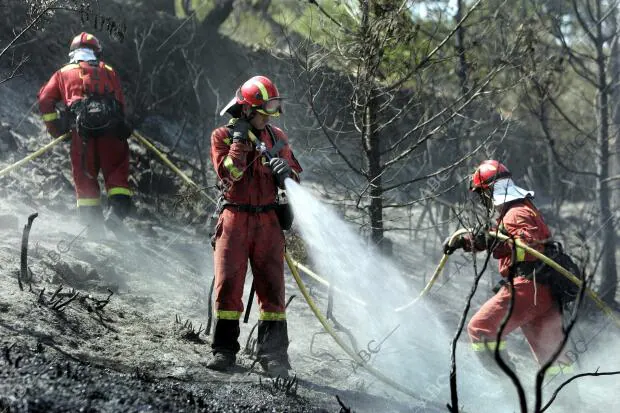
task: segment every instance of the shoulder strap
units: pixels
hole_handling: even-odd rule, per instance
[[[283,147],[287,145],[284,141],[285,140],[280,140],[276,138],[275,134],[271,128],[270,124],[266,124],[266,129],[272,141],[272,147],[270,151],[268,152],[270,152],[272,156],[276,156]]]

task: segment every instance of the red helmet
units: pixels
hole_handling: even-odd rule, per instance
[[[484,160],[473,173],[470,184],[470,190],[475,191],[481,189],[487,189],[496,181],[502,179],[511,177],[511,174],[507,167],[498,161],[494,160]]]
[[[277,116],[282,113],[281,97],[275,84],[268,78],[264,76],[255,76],[248,80],[237,90],[236,95],[220,113],[222,115],[227,112],[231,114],[235,117],[241,110],[250,109],[269,116]]]
[[[102,48],[101,44],[97,38],[93,35],[85,32],[83,32],[78,35],[74,37],[71,43],[70,47],[70,51],[80,48],[87,48],[92,49],[97,57],[102,53]]]

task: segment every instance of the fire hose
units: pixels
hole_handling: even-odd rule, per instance
[[[507,241],[516,243],[516,246],[523,249],[528,253],[534,256],[546,264],[554,269],[562,275],[581,288],[583,283],[583,282],[574,275],[551,259],[535,249],[528,246],[518,239],[513,239],[496,231],[490,231],[489,235],[497,238],[502,241]],[[605,304],[595,292],[586,286],[585,291],[586,295],[596,304],[599,309],[620,327],[620,320],[609,306]]]
[[[316,317],[319,321],[325,330],[335,341],[347,355],[353,359],[353,361],[362,367],[369,373],[384,383],[397,390],[409,396],[419,400],[420,396],[407,388],[391,379],[376,369],[370,366],[349,346],[339,337],[335,330],[331,327],[310,296],[308,291],[299,274],[297,268],[300,264],[296,263],[285,250],[284,257],[302,294]],[[176,173],[188,184],[197,188],[197,184],[180,171],[170,160],[141,134],[138,132],[134,132],[134,136],[141,142],[150,149],[172,170]],[[216,202],[209,197],[208,198],[214,203]]]
[[[373,376],[393,388],[409,396],[419,399],[419,396],[404,386],[396,382],[368,364],[349,346],[341,339],[325,318],[310,295],[298,272],[298,268],[303,270],[321,283],[330,286],[327,281],[292,259],[286,250],[284,257],[301,293],[312,311],[325,330],[351,359]],[[503,241],[514,242],[526,251],[544,262],[578,285],[582,285],[579,279],[549,258],[518,240],[512,240],[508,237],[495,232],[489,234]],[[394,310],[400,312],[413,305],[429,292],[441,273],[447,261],[449,256],[444,254],[427,285],[413,301]],[[158,155],[174,171],[183,177],[184,181],[193,186],[198,186],[183,174],[159,151],[140,134],[138,139],[144,143]],[[604,313],[612,318],[620,327],[620,323],[609,307],[605,305],[595,293],[588,288],[587,293]],[[472,231],[467,229],[460,229],[451,236],[450,243],[454,241],[457,236]]]
[[[489,235],[503,241],[516,243],[516,246],[523,249],[528,253],[540,260],[581,288],[583,282],[573,274],[558,264],[550,258],[541,253],[535,249],[525,244],[519,239],[514,239],[496,231],[489,231]],[[429,291],[445,265],[449,256],[444,254],[431,279],[419,295],[412,301],[404,306],[395,309],[396,312],[400,312],[412,306]],[[603,302],[593,290],[586,286],[585,291],[586,295],[595,303],[600,310],[620,327],[620,320],[615,314],[613,310]],[[458,229],[451,237],[449,243],[452,244],[456,237],[464,233],[470,233],[474,231],[468,229]]]
[[[418,395],[386,376],[376,369],[370,366],[341,339],[329,324],[312,299],[296,268],[302,268],[306,272],[312,273],[317,280],[322,280],[322,284],[330,285],[319,276],[306,269],[292,259],[285,250],[284,257],[302,294],[316,317],[326,331],[345,352],[350,357],[373,376],[393,388],[418,400]],[[502,234],[490,231],[490,235],[502,241],[512,242],[551,267],[577,285],[581,287],[582,281],[547,256],[528,246],[518,239],[512,239]],[[177,167],[158,149],[138,131],[134,131],[133,136],[159,157],[163,162],[189,185],[199,190],[199,192],[213,203],[217,204],[215,200],[211,197]],[[36,158],[49,150],[54,146],[71,135],[65,133],[30,155],[0,171],[0,177],[29,161]],[[428,293],[444,268],[449,256],[444,254],[427,285],[413,301],[394,310],[400,312],[412,306]],[[593,290],[586,286],[586,293],[603,312],[620,326],[620,321],[611,308],[604,303]],[[460,229],[451,236],[450,243],[459,235],[472,230]]]
[[[163,163],[167,166],[174,172],[181,177],[182,180],[187,184],[195,188],[202,195],[214,204],[218,203],[176,166],[169,160],[167,156],[163,153],[153,144],[140,133],[135,129],[131,135],[143,144],[157,155]]]
[[[7,167],[1,170],[0,171],[0,177],[15,169],[24,164],[36,158],[49,150],[53,147],[72,135],[70,133],[66,133],[56,138],[52,141],[47,144],[31,154]]]
[[[399,307],[394,310],[396,312],[401,312],[417,303],[420,299],[428,293],[441,273],[449,257],[449,254],[444,254],[441,259],[432,276],[428,283],[420,293],[414,300],[407,304],[403,306]],[[452,235],[449,241],[449,246],[453,243],[459,235],[470,232],[469,230],[465,229],[459,229]]]

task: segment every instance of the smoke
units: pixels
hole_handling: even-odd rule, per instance
[[[336,288],[345,291],[347,295],[334,293],[333,313],[337,321],[352,331],[362,354],[370,357],[368,363],[389,377],[418,394],[421,398],[443,406],[449,398],[450,347],[454,326],[446,327],[440,317],[442,310],[427,300],[421,300],[401,313],[394,310],[408,303],[419,294],[402,275],[409,271],[416,271],[416,268],[401,269],[390,259],[383,256],[363,240],[350,225],[341,219],[335,211],[315,198],[304,188],[288,180],[287,193],[314,268]],[[480,380],[484,380],[482,368],[467,350],[467,345],[460,345],[457,357],[459,367],[461,396],[480,395]],[[485,391],[493,388],[493,383],[489,380],[483,383]],[[465,379],[473,374],[481,378],[475,383]],[[427,407],[422,401],[415,411],[425,412]]]
[[[457,326],[451,319],[449,323],[441,320],[442,309],[424,299],[400,313],[393,310],[411,301],[418,293],[403,276],[407,271],[416,271],[416,268],[401,269],[391,260],[366,243],[353,227],[339,217],[335,211],[312,196],[310,192],[288,179],[287,193],[295,214],[295,218],[314,268],[336,288],[347,293],[334,293],[333,314],[336,320],[351,330],[355,337],[360,354],[366,355],[370,365],[417,394],[425,401],[418,402],[413,411],[423,412],[449,401],[450,344]],[[506,376],[501,381],[486,371],[468,346],[467,335],[464,331],[459,341],[456,354],[459,401],[466,411],[511,412],[520,410],[516,389]],[[556,404],[574,401],[580,405],[597,407],[580,408],[579,411],[617,411],[620,402],[616,401],[618,376],[579,378],[563,390]],[[580,346],[578,373],[598,368],[602,371],[620,370],[617,334],[605,338],[590,327],[585,334],[600,336],[597,340],[586,343],[575,343],[581,339],[573,337],[573,345]],[[529,409],[534,405],[534,385],[537,369],[529,353],[517,355],[529,363],[517,363],[517,372],[525,390]],[[543,389],[545,403],[553,392],[568,376],[548,377]],[[464,299],[454,300],[454,307],[460,310],[465,303]],[[403,396],[393,391],[395,397]]]

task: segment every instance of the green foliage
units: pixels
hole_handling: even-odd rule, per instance
[[[230,18],[222,25],[221,29],[223,33],[238,42],[247,45],[267,49],[271,48],[274,44],[274,33],[272,29],[265,21],[262,16],[256,14],[249,10],[243,10],[235,17]]]

